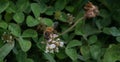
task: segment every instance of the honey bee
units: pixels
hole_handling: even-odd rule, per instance
[[[58,22],[55,22],[53,26],[51,27],[46,27],[46,29],[44,31],[44,37],[47,41],[48,40],[51,38],[51,35],[56,33],[55,27],[56,28],[58,26]]]
[[[54,28],[52,27],[46,27],[45,31],[44,32],[44,37],[47,41],[48,40],[50,39],[50,35],[54,33]]]

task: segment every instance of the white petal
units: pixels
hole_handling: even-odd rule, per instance
[[[55,52],[59,52],[58,46],[56,49],[55,47]]]
[[[49,47],[51,49],[53,49],[57,46],[55,44],[51,44]]]
[[[12,36],[10,36],[10,39],[12,39]]]
[[[55,38],[59,36],[57,34],[53,34],[53,38]]]
[[[57,41],[60,41],[60,38],[57,38]]]
[[[48,52],[53,53],[54,53],[54,50],[51,50]]]
[[[60,42],[60,47],[63,47],[64,43],[65,42]]]

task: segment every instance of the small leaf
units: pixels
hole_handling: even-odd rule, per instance
[[[31,16],[28,16],[26,20],[26,22],[27,26],[32,27],[37,25],[41,22],[40,21],[35,19]]]
[[[29,40],[24,40],[26,39],[19,38],[18,41],[22,50],[25,52],[26,52],[30,49],[32,44],[31,43]]]
[[[8,28],[11,32],[12,34],[18,37],[21,35],[21,30],[19,25],[12,23],[10,23]]]
[[[82,28],[83,28],[84,35],[87,36],[92,35],[98,33],[100,33],[100,31],[93,26],[89,24],[85,24]]]
[[[26,62],[34,62],[32,59],[28,58],[27,57]]]
[[[48,62],[56,62],[54,58],[49,54],[47,53],[45,53],[43,54],[46,59],[50,61]]]
[[[53,21],[52,20],[48,18],[44,18],[42,21],[42,23],[43,23],[48,26],[52,26],[53,25]]]
[[[57,0],[55,4],[55,9],[58,10],[63,10],[66,4],[66,0]]]
[[[89,44],[92,44],[96,42],[97,40],[97,36],[94,35],[90,37],[88,41]]]
[[[60,52],[56,53],[56,56],[60,59],[65,59],[67,56],[64,50],[60,50]]]
[[[0,13],[1,13],[9,6],[9,2],[6,0],[0,0]]]
[[[27,53],[22,51],[23,50],[19,50],[16,55],[16,58],[17,62],[26,62],[27,57]]]
[[[110,32],[110,28],[105,27],[104,29],[103,27],[103,33],[110,35],[111,33]]]
[[[40,5],[41,10],[40,8],[40,13],[44,13],[47,9],[48,8],[46,4],[42,2],[40,2],[39,7]]]
[[[115,61],[120,60],[120,45],[119,44],[117,45],[113,44],[109,46],[109,49],[108,47],[104,55],[103,62],[117,62]]]
[[[74,61],[77,60],[78,56],[76,49],[72,48],[66,48],[65,51],[68,56]]]
[[[22,37],[37,37],[37,32],[35,30],[31,29],[28,29],[24,31],[22,35]]]
[[[17,13],[13,16],[13,18],[17,23],[22,23],[23,22],[25,17],[23,13],[21,12]]]
[[[120,41],[120,37],[116,37],[116,39],[119,43]]]
[[[34,15],[36,18],[40,16],[40,10],[43,9],[39,7],[41,6],[36,3],[32,3],[31,6],[32,11]]]
[[[95,45],[90,46],[90,52],[93,59],[98,60],[100,58],[102,50],[101,52],[101,48],[100,45],[97,44]]]
[[[49,15],[53,15],[53,14],[55,10],[53,7],[49,7],[46,11],[45,14]]]
[[[12,43],[7,43],[3,46],[0,48],[0,61],[4,60],[4,59],[10,52],[13,48],[14,46],[14,42]]]
[[[77,46],[81,46],[83,44],[79,41],[77,40],[73,40],[69,42],[67,46],[67,48],[69,48]]]
[[[110,33],[114,36],[120,36],[120,31],[115,27],[111,27],[110,29]]]
[[[70,12],[73,12],[74,8],[74,6],[67,6],[65,9]]]
[[[90,53],[89,46],[83,45],[85,46],[81,46],[80,51],[84,59],[86,60],[90,58]]]
[[[22,12],[23,11],[27,8],[28,8],[29,4],[29,1],[27,0],[17,0],[16,4],[17,10],[18,12]]]
[[[2,21],[0,23],[0,27],[4,29],[7,29],[8,25],[6,22]]]

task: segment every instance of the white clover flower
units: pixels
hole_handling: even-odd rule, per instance
[[[59,43],[61,48],[62,47],[64,46],[64,42],[61,42]]]
[[[53,49],[57,46],[54,44],[53,44],[49,45],[50,50],[51,49]]]
[[[47,40],[46,50],[45,53],[52,53],[59,52],[59,47],[63,47],[64,46],[64,42],[59,42],[62,40],[60,38],[56,38],[59,36],[56,34],[50,34],[50,36],[49,40]]]

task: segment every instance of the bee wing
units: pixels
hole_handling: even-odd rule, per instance
[[[53,27],[55,30],[58,26],[59,22],[54,22]]]

